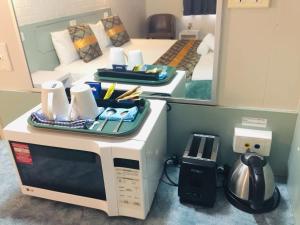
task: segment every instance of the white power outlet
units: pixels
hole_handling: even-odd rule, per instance
[[[70,20],[69,23],[70,26],[76,26],[77,25],[77,21],[74,19],[75,20]]]
[[[244,153],[248,151],[255,152],[260,155],[265,156],[270,156],[272,137],[272,131],[268,131],[249,129],[239,128],[235,128],[233,143],[233,148],[234,152],[240,153]]]
[[[6,43],[2,42],[0,44],[0,71],[12,72],[10,71],[12,71],[12,67],[11,62],[8,51]]]
[[[103,17],[106,18],[109,16],[108,12],[104,12]]]
[[[270,4],[270,0],[228,0],[228,7],[231,8],[268,8]]]

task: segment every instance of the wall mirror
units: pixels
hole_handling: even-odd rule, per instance
[[[114,47],[112,42],[122,42],[125,36],[119,34],[124,31],[118,20],[113,20],[103,24],[102,19],[117,15],[121,20],[125,29],[129,35],[130,40],[121,46],[129,59],[129,52],[133,50],[141,50],[144,64],[162,64],[172,66],[181,71],[171,78],[168,82],[157,85],[145,83],[140,84],[144,93],[149,96],[170,98],[171,101],[179,101],[204,104],[215,104],[218,72],[219,45],[221,28],[222,0],[128,0],[79,0],[75,1],[65,0],[40,1],[36,0],[11,0],[15,14],[28,66],[34,87],[38,89],[44,81],[56,79],[61,81],[68,86],[78,82],[92,81],[98,68],[111,68],[111,48]],[[88,25],[95,37],[92,38],[80,29],[71,35],[69,26]],[[92,47],[83,53],[84,57],[78,53],[78,49],[89,44],[94,45],[97,41],[102,56],[97,55]],[[116,80],[118,89],[127,89],[136,85],[120,82]],[[101,82],[104,88],[109,86],[114,80]],[[84,39],[85,43],[76,40],[76,35]],[[117,38],[112,41],[108,35]],[[84,58],[88,54],[88,61]],[[165,78],[159,78],[160,82]]]

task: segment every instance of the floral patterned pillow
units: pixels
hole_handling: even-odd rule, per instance
[[[107,34],[111,40],[112,44],[116,47],[119,47],[126,43],[130,41],[130,38],[122,22],[119,17],[120,16],[110,16],[112,17],[108,17],[101,20]]]
[[[95,36],[91,29],[88,25],[75,25],[77,26],[72,26],[68,28],[71,38],[76,49],[81,59],[86,63],[102,55],[102,52]]]

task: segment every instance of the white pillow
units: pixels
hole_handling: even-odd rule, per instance
[[[103,31],[104,43],[106,43],[106,46],[112,46],[112,44],[111,40],[107,34],[105,30],[104,26],[101,20],[99,21],[98,21],[97,25],[100,26],[101,30]]]
[[[69,64],[74,61],[79,59],[79,56],[75,48],[71,38],[68,30],[62,30],[64,31],[52,32],[51,31],[51,36],[53,44],[60,62],[62,64]]]
[[[209,33],[210,34],[207,34],[203,40],[203,41],[209,48],[209,50],[210,48],[213,52],[215,48],[215,38],[213,34]]]
[[[95,35],[99,45],[101,49],[105,49],[107,47],[111,45],[111,42],[105,31],[104,27],[101,21],[100,21],[96,24],[89,24],[89,25],[91,29]]]
[[[202,43],[198,46],[197,51],[198,54],[203,56],[208,54],[208,53],[210,49],[205,42],[200,42]]]

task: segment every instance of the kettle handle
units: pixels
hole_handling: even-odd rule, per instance
[[[262,160],[256,157],[251,157],[249,160],[250,181],[249,194],[249,199],[253,208],[258,209],[262,208],[264,202],[265,190],[265,181],[264,176],[263,165]]]

